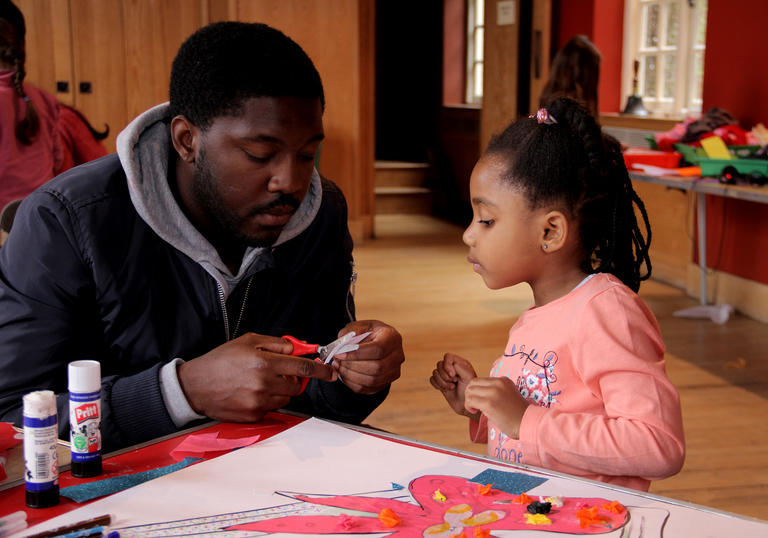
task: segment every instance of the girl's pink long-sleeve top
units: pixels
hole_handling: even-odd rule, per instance
[[[515,381],[522,395],[531,402],[523,417],[519,440],[508,437],[493,423],[470,421],[470,435],[476,439],[479,429],[487,441],[490,456],[647,491],[651,480],[664,478],[677,473],[683,465],[685,450],[679,394],[665,372],[664,347],[655,317],[639,297],[611,274],[597,274],[569,294],[543,306],[527,310],[511,329],[505,354],[493,364],[491,376],[507,376]]]

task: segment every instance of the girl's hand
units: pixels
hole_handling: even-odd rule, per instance
[[[520,394],[514,381],[507,377],[492,377],[488,378],[476,378],[470,381],[466,388],[464,404],[468,411],[472,413],[481,412],[487,416],[489,420],[493,422],[508,436],[515,439],[519,439],[520,424],[525,411],[530,404]]]
[[[451,407],[457,414],[476,419],[480,418],[478,413],[470,413],[465,407],[465,392],[470,380],[477,378],[477,374],[469,361],[456,355],[445,353],[443,360],[439,361],[430,379],[432,386],[441,392]]]

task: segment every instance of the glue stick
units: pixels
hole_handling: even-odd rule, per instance
[[[100,420],[101,414],[101,401],[100,397],[101,383],[100,363],[92,360],[80,360],[69,363],[68,370],[68,379],[70,422],[71,460],[71,476],[80,478],[98,476],[102,471]]]
[[[59,501],[58,460],[57,446],[58,434],[58,427],[56,401],[55,394],[49,390],[31,392],[23,397],[23,412],[25,479],[25,495],[26,505],[32,508],[44,508],[56,505]]]

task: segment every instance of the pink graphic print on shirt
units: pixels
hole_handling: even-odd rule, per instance
[[[518,350],[513,343],[510,353],[504,353],[505,358],[518,360],[500,360],[490,374],[495,377],[502,375],[516,380],[517,387],[523,397],[535,403],[540,406],[549,408],[554,404],[559,403],[557,397],[562,391],[554,390],[553,386],[557,381],[557,376],[555,372],[555,366],[558,361],[557,353],[548,350],[540,360],[539,353],[534,349],[527,353],[523,344]]]
[[[540,406],[548,408],[559,403],[560,390],[554,390],[553,386],[557,381],[555,367],[558,361],[557,353],[551,351],[547,352],[540,360],[538,352],[533,348],[529,353],[525,349],[525,345],[521,345],[518,350],[514,344],[509,353],[505,353],[503,358],[497,361],[491,371],[491,376],[515,379],[518,390],[524,398]],[[523,455],[519,441],[510,438],[489,421],[488,428],[488,441],[489,455],[510,462],[523,463]]]

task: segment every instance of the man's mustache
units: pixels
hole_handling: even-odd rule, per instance
[[[275,208],[290,207],[295,211],[299,206],[301,202],[289,194],[282,194],[273,200],[260,206],[255,207],[249,212],[251,216],[268,211]]]

